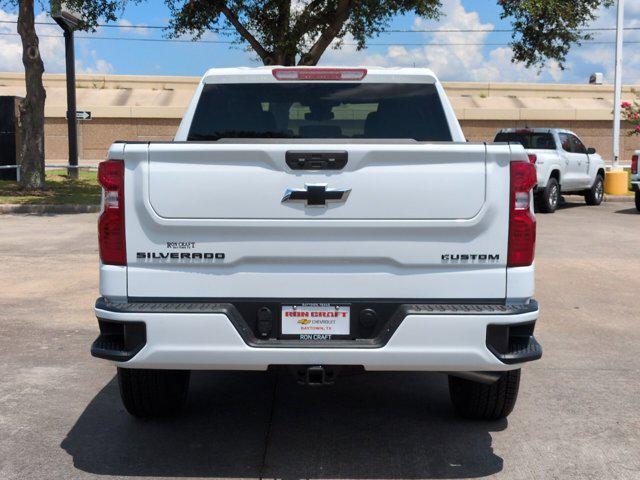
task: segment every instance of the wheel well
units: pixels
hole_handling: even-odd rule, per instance
[[[599,168],[597,172],[597,176],[602,176],[600,177],[605,178],[605,170],[603,168]]]
[[[555,178],[560,184],[560,171],[558,170],[553,170],[551,173],[549,178]]]

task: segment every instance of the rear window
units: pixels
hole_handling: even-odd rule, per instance
[[[495,142],[500,142],[519,143],[526,149],[550,150],[554,150],[556,149],[554,140],[552,134],[548,133],[528,132],[499,132],[495,138]]]
[[[413,139],[419,141],[452,141],[451,135],[445,114],[435,86],[430,84],[336,83],[268,83],[264,84],[209,84],[204,87],[196,109],[187,140],[217,140],[225,138],[302,138],[319,139],[324,138]]]

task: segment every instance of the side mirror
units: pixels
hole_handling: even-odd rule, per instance
[[[587,149],[587,154],[590,155],[596,154],[596,149],[591,147]]]

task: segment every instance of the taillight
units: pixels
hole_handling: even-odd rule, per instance
[[[536,234],[536,221],[530,206],[532,190],[537,182],[536,170],[532,163],[521,161],[513,161],[510,165],[510,215],[508,249],[508,267],[518,267],[532,265],[534,258]]]
[[[535,164],[537,161],[537,155],[535,154],[528,154],[529,161],[531,164]]]
[[[367,69],[324,68],[277,68],[272,70],[272,74],[277,80],[286,81],[305,81],[316,80],[320,81],[324,80],[335,81],[359,81],[364,79],[367,74]]]
[[[639,157],[638,155],[634,155],[633,157],[632,155],[631,166],[631,173],[635,175],[636,174],[638,174],[638,161]]]
[[[124,162],[120,160],[108,160],[100,163],[98,170],[98,180],[103,190],[103,209],[98,222],[98,235],[100,256],[102,263],[112,265],[126,265],[126,250],[124,204]]]

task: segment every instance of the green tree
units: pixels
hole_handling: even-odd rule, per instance
[[[19,123],[20,133],[20,143],[17,147],[19,159],[21,159],[21,166],[20,185],[26,189],[39,189],[44,187],[45,176],[44,167],[44,111],[46,95],[42,79],[44,67],[39,48],[39,40],[35,29],[34,0],[0,0],[0,6],[12,8],[18,8],[18,15],[17,30],[21,38],[23,51],[22,58],[25,72],[26,95],[19,105],[20,117]]]
[[[503,7],[502,18],[511,20],[513,28],[512,40],[513,56],[514,61],[525,63],[527,67],[544,65],[547,59],[556,60],[563,69],[564,63],[571,46],[592,38],[592,34],[582,32],[583,28],[596,18],[597,10],[601,7],[611,7],[616,0],[500,0],[499,4]]]
[[[355,39],[358,49],[364,49],[368,39],[376,36],[387,27],[395,15],[412,13],[427,19],[438,19],[441,12],[441,0],[191,0],[164,0],[171,13],[169,36],[191,35],[195,40],[211,29],[228,36],[252,49],[265,65],[316,65],[327,48],[335,41],[334,46],[339,49],[342,40],[348,35]],[[580,30],[594,19],[598,8],[611,6],[615,0],[497,0],[502,9],[502,17],[511,21],[513,28],[512,44],[515,61],[523,62],[528,66],[542,66],[549,60],[555,60],[562,66],[571,47],[591,37]],[[69,0],[71,4],[85,13],[88,28],[95,27],[99,20],[116,21],[129,3],[141,3],[145,0]]]

